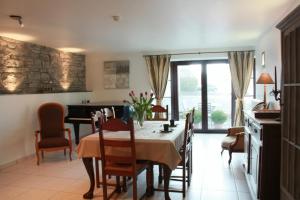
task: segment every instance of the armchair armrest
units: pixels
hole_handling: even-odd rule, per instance
[[[71,142],[71,132],[70,128],[66,128],[64,129],[65,133],[68,133],[68,137]]]
[[[234,136],[242,132],[244,132],[244,127],[233,127],[228,129],[228,134],[226,135],[230,136]]]
[[[35,141],[37,147],[39,140],[40,130],[36,130],[34,134],[35,134]]]
[[[244,132],[241,132],[235,135],[236,136],[236,140],[231,146],[231,148],[238,150],[244,150],[244,134],[245,136]]]

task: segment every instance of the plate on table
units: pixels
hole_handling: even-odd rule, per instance
[[[167,131],[161,130],[160,129],[160,133],[170,133],[174,130],[171,129]]]

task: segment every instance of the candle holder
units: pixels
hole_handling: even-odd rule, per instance
[[[280,99],[281,90],[273,89],[270,93],[270,95],[274,96],[274,97],[276,101],[280,101],[281,97]]]
[[[281,91],[277,89],[277,74],[276,65],[275,68],[275,87],[270,93],[270,95],[274,96],[274,97],[276,101],[280,101],[280,97]]]

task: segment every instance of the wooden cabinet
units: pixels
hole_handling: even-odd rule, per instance
[[[268,200],[280,200],[280,194],[279,190],[280,186],[280,131],[281,123],[272,119],[258,119],[253,116],[253,113],[249,112],[250,113],[245,112],[245,140],[246,160],[245,164],[246,168],[245,173],[246,179],[253,199]]]
[[[299,106],[300,100],[300,5],[295,10],[290,13],[287,17],[280,22],[277,26],[281,31],[282,55],[282,81],[281,88],[282,118],[281,159],[281,200],[300,200],[300,104]]]

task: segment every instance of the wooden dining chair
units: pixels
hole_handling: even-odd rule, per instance
[[[183,198],[185,198],[186,194],[186,184],[187,182],[189,187],[190,186],[191,178],[191,148],[192,148],[191,144],[192,130],[190,127],[191,121],[192,121],[191,116],[192,118],[191,113],[187,113],[186,116],[184,134],[184,139],[183,144],[179,151],[179,152],[181,156],[181,162],[178,164],[177,169],[182,169],[182,175],[178,176],[171,176],[170,180],[179,181],[183,182],[182,183],[182,189],[180,190],[176,190],[176,192],[179,192],[183,194]]]
[[[102,170],[103,196],[105,200],[111,197],[115,191],[108,196],[107,193],[107,183],[106,176],[109,175],[116,176],[117,185],[120,185],[120,181],[119,177],[132,177],[133,187],[133,199],[136,200],[137,198],[137,176],[144,170],[149,168],[148,162],[137,162],[136,158],[135,141],[133,122],[130,118],[127,123],[120,119],[114,118],[100,124],[99,129],[100,146]],[[115,132],[122,131],[129,133],[129,139],[119,140],[106,138],[103,133],[103,131],[109,131],[111,135]],[[127,152],[120,154],[114,153],[114,149],[121,152]]]
[[[165,108],[162,106],[158,105],[154,105],[153,107],[152,105],[151,112],[152,110],[152,115],[151,117],[147,116],[146,120],[153,121],[168,121],[169,118],[168,113],[168,106],[167,104]]]
[[[192,149],[193,144],[194,128],[194,119],[195,113],[195,109],[194,106],[191,112],[190,122],[189,129],[191,130],[192,136],[191,138],[190,136],[190,142],[189,140],[191,148],[190,153],[191,167],[190,165],[191,169],[191,174],[193,171],[193,147]]]
[[[151,117],[147,116],[146,120],[149,121],[168,121],[169,117],[168,115],[169,111],[168,109],[168,105],[166,105],[165,109],[163,106],[157,105],[153,105],[151,109],[152,113],[152,115]],[[160,185],[163,181],[163,169],[161,165],[157,163],[159,172],[158,177],[158,182]]]

